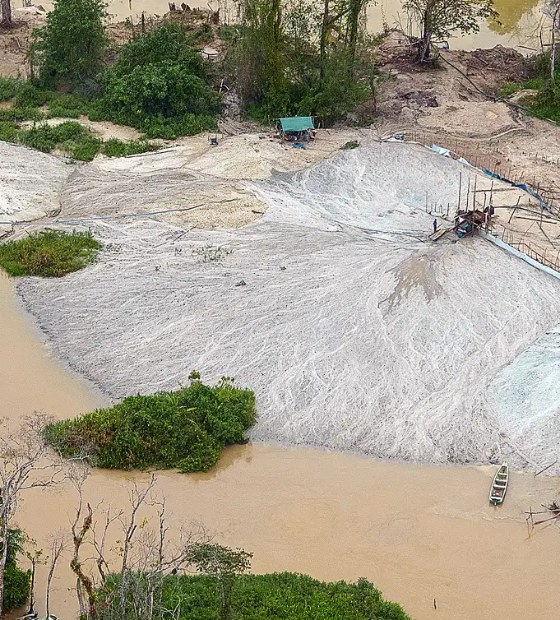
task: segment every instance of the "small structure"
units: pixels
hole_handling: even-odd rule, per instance
[[[277,127],[280,131],[282,140],[296,143],[307,142],[315,137],[315,130],[312,117],[289,117],[287,118],[281,118],[278,120]]]
[[[454,230],[459,238],[474,234],[475,231],[481,228],[487,229],[490,227],[491,223],[492,214],[487,207],[485,211],[475,210],[458,213],[455,219],[455,223]]]

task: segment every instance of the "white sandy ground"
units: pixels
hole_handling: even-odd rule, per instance
[[[49,155],[0,141],[0,237],[12,229],[11,222],[28,221],[56,213],[60,207],[60,193],[65,182],[73,168],[62,160]]]
[[[529,436],[519,422],[503,415],[509,383],[516,385],[520,373],[504,379],[504,369],[560,321],[559,282],[482,240],[427,242],[433,217],[424,211],[425,199],[445,205],[456,201],[460,173],[464,184],[472,174],[459,164],[408,144],[375,144],[345,153],[295,174],[278,173],[268,181],[246,183],[240,190],[269,206],[262,220],[232,232],[192,230],[186,221],[134,219],[85,222],[107,246],[96,265],[60,280],[24,279],[17,284],[20,294],[51,340],[57,353],[116,400],[128,394],[175,388],[186,382],[190,370],[197,369],[210,381],[228,374],[256,391],[260,418],[253,432],[253,439],[332,447],[388,457],[431,462],[464,462],[498,460],[507,456],[514,466],[535,468],[554,460],[558,434]],[[127,197],[134,210],[145,210],[165,197],[180,201],[182,189],[219,181],[171,159],[157,171],[148,157],[81,167],[66,184],[61,215],[107,212],[121,212]],[[559,399],[550,398],[553,419]],[[114,168],[125,166],[120,177]]]

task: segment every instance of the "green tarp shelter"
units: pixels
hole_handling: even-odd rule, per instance
[[[286,133],[306,131],[307,130],[314,129],[313,121],[311,117],[291,117],[287,118],[279,118],[280,122],[282,131]]]

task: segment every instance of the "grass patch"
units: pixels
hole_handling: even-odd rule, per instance
[[[111,138],[103,143],[102,151],[105,156],[112,157],[120,157],[159,150],[159,146],[152,144],[145,139],[126,142],[113,138]]]
[[[285,572],[284,573],[257,575],[249,574],[236,577],[231,594],[231,605],[228,617],[246,620],[280,619],[285,620],[316,620],[320,619],[353,620],[411,620],[400,605],[385,601],[380,592],[367,580],[361,579],[355,584],[343,582],[330,583],[318,581],[308,576]],[[220,583],[217,577],[203,575],[182,575],[178,576],[167,576],[163,579],[161,605],[162,609],[174,609],[176,620],[214,620],[223,616],[220,600]],[[112,619],[119,606],[118,588],[119,576],[111,575],[108,581],[108,590],[114,594],[105,597],[109,605],[100,607],[100,620]]]
[[[4,77],[0,77],[0,101],[7,101],[11,100],[15,98],[19,90],[24,82],[20,78]]]
[[[352,150],[358,148],[360,145],[359,141],[355,140],[354,140],[346,142],[342,147],[342,150]]]
[[[256,415],[253,391],[234,388],[232,379],[224,378],[215,386],[207,386],[200,381],[198,373],[192,373],[190,385],[178,391],[128,397],[114,407],[99,410],[73,419],[48,425],[45,432],[47,441],[67,458],[85,453],[89,455],[94,465],[104,468],[117,469],[176,468],[183,472],[205,471],[217,464],[223,446],[244,441],[244,431],[254,424]]]
[[[10,241],[0,245],[0,265],[11,277],[27,276],[60,277],[72,272],[79,270],[95,260],[100,245],[89,232],[82,233],[74,232],[70,234],[64,232],[52,230],[45,230],[20,240]]]
[[[498,97],[507,98],[522,90],[530,89],[531,90],[540,90],[544,84],[544,80],[541,78],[534,78],[525,82],[507,82],[503,84],[498,92]]]
[[[8,142],[19,143],[43,152],[48,153],[56,149],[69,155],[76,160],[83,161],[91,161],[100,151],[110,157],[118,157],[158,150],[160,146],[151,144],[145,139],[125,142],[115,139],[110,139],[105,142],[95,137],[90,130],[76,121],[67,121],[58,125],[51,126],[46,123],[37,125],[29,129],[20,129],[13,116],[8,116],[9,120],[0,120],[0,139]]]

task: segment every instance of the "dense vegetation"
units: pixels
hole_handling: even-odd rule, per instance
[[[89,455],[95,465],[104,468],[126,469],[155,467],[166,468],[177,468],[184,472],[206,471],[216,464],[224,446],[244,441],[244,433],[255,421],[255,403],[253,391],[234,388],[231,378],[224,378],[215,386],[207,386],[200,381],[197,373],[192,373],[190,386],[174,392],[162,392],[147,396],[140,395],[128,397],[112,408],[98,410],[71,420],[50,424],[46,430],[46,439],[66,457],[84,453]]]
[[[229,49],[225,64],[231,75],[235,75],[235,83],[247,114],[258,120],[269,122],[278,117],[294,115],[315,115],[325,124],[332,124],[374,95],[376,72],[369,51],[374,41],[368,39],[364,32],[362,16],[370,0],[344,0],[335,3],[330,0],[320,3],[309,0],[242,0],[244,21],[239,27],[223,27],[221,36],[229,40]],[[366,116],[361,121],[371,120]]]
[[[520,91],[528,89],[537,91],[536,95],[528,95],[520,99],[519,104],[524,106],[530,114],[538,118],[552,120],[560,124],[560,61],[555,63],[554,80],[552,78],[550,52],[532,59],[532,78],[525,82],[513,82],[504,84],[498,95],[502,97],[508,97]]]
[[[0,244],[0,266],[12,277],[27,276],[60,277],[72,272],[79,270],[95,260],[100,245],[89,232],[80,233],[78,232],[68,233],[52,230],[46,230],[31,235],[25,238]]]
[[[26,135],[17,132],[21,120],[40,120],[46,117],[78,117],[84,114],[92,120],[106,120],[135,127],[149,138],[169,139],[215,128],[217,116],[220,111],[222,84],[238,93],[246,116],[268,122],[285,115],[316,115],[323,124],[333,124],[373,97],[378,77],[369,52],[374,42],[365,35],[363,15],[369,0],[327,0],[319,6],[312,0],[242,0],[239,9],[243,17],[239,25],[214,28],[205,21],[205,14],[192,12],[194,22],[169,16],[153,28],[134,33],[130,41],[119,47],[109,41],[105,27],[105,7],[101,0],[55,0],[54,10],[48,14],[46,26],[34,32],[35,39],[29,54],[33,77],[28,82],[0,78],[0,100],[12,101],[14,107],[0,110],[0,139],[25,142]],[[102,147],[87,131],[79,140],[87,143],[70,151],[76,158],[89,159]],[[225,52],[219,61],[205,62],[199,52],[204,43],[215,38]],[[371,120],[374,104],[361,109],[352,118],[359,122]]]
[[[160,147],[144,139],[123,142],[113,138],[105,141],[98,138],[88,129],[77,121],[68,121],[51,126],[46,122],[46,118],[59,117],[79,118],[83,112],[87,110],[87,102],[77,96],[44,91],[17,78],[0,78],[0,101],[13,101],[13,107],[0,109],[0,140],[21,144],[47,153],[55,149],[81,161],[90,161],[100,152],[110,157],[128,155],[156,150]],[[34,121],[31,127],[21,127],[22,121]]]
[[[384,601],[379,591],[365,579],[361,579],[356,585],[343,582],[329,583],[317,581],[308,576],[290,573],[263,575],[241,575],[236,578],[232,590],[229,617],[238,620],[262,620],[270,618],[288,620],[410,620],[399,605]],[[202,575],[198,576],[167,576],[164,580],[161,608],[175,610],[176,620],[215,620],[221,617],[220,602],[220,586],[218,577]],[[118,597],[109,597],[112,605],[100,607],[100,620],[112,620],[117,617],[123,620],[138,620],[131,606],[124,615],[115,615]],[[109,590],[117,588],[118,578],[114,577]]]
[[[28,601],[30,590],[31,572],[21,570],[17,565],[17,555],[23,552],[24,533],[18,529],[8,529],[8,542],[7,559],[4,571],[4,590],[3,611],[7,611],[21,608]],[[2,544],[0,541],[0,554],[2,549]]]

